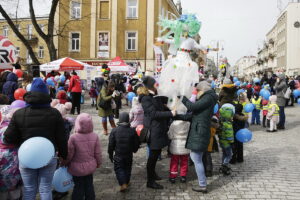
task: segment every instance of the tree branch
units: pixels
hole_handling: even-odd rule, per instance
[[[29,0],[29,10],[32,23],[37,32],[45,41],[48,40],[48,37],[42,30],[39,26],[37,22],[33,6],[33,0]]]
[[[29,54],[32,59],[33,63],[37,65],[40,65],[40,63],[37,58],[31,46],[28,41],[20,32],[16,27],[14,23],[3,8],[1,4],[0,6],[0,12],[7,22],[8,24],[14,32],[19,39],[20,39],[27,49]]]
[[[53,36],[54,26],[54,20],[57,7],[59,0],[52,0],[51,10],[50,11],[48,23],[48,34],[49,36]]]

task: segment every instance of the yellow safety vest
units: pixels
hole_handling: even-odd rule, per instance
[[[275,106],[276,108],[274,113],[273,116],[279,116],[279,106],[276,104],[270,104],[268,108],[268,110],[269,114],[272,110],[272,107]]]
[[[257,99],[259,100],[252,99],[251,101],[253,105],[254,103],[256,110],[261,110],[261,98]]]
[[[265,105],[263,105],[263,110],[268,110],[269,108],[269,103]]]

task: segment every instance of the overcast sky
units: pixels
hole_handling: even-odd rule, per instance
[[[221,40],[224,45],[224,50],[221,54],[228,57],[229,63],[234,64],[241,56],[252,55],[256,55],[258,47],[263,41],[267,32],[273,27],[279,14],[279,10],[277,7],[277,0],[181,0],[182,2],[183,10],[192,13],[196,13],[200,21],[202,21],[202,27],[200,33],[202,38],[201,43],[205,45],[214,43],[213,40]],[[284,9],[287,4],[288,0],[282,0],[282,5]],[[211,56],[215,56],[215,53],[210,53]],[[174,0],[175,3],[178,0]]]

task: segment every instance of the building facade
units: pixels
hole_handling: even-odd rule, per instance
[[[176,18],[180,16],[181,9],[181,2],[178,0],[176,4],[171,0],[60,0],[55,17],[55,34],[60,33],[54,39],[57,50],[58,58],[69,57],[83,61],[95,66],[100,66],[118,56],[124,60],[129,64],[138,64],[143,71],[154,71],[155,56],[153,46],[155,39],[161,35],[159,26],[157,24],[160,16],[170,18]],[[34,50],[40,58],[41,63],[49,62],[49,58],[48,51],[43,41],[36,32],[29,17],[22,19],[18,19],[22,33],[28,35],[28,39],[34,43]],[[5,20],[0,20],[0,31],[12,41],[20,53],[21,65],[30,64],[30,57],[26,55],[26,48],[21,43],[7,24]],[[42,25],[47,23],[47,17],[43,18],[38,18],[38,23]],[[163,52],[167,55],[168,46],[163,46]]]
[[[256,64],[257,58],[258,57],[252,56],[245,56],[241,58],[235,63],[234,67],[233,75],[241,79],[245,78],[249,69],[252,66]]]

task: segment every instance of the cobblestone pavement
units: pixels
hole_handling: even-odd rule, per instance
[[[166,155],[166,150],[163,154],[163,160],[158,162],[156,170],[164,180],[159,182],[166,188],[163,190],[154,190],[146,188],[146,155],[145,148],[141,148],[134,156],[133,170],[130,189],[127,193],[122,194],[118,191],[119,187],[117,183],[113,169],[113,165],[109,160],[107,154],[107,142],[108,138],[101,133],[100,119],[97,115],[97,111],[86,105],[84,111],[93,115],[96,132],[100,135],[102,147],[103,163],[100,169],[97,170],[94,175],[94,183],[97,199],[107,200],[126,199],[138,200],[136,199],[175,200],[222,199],[254,199],[258,200],[267,199],[296,199],[300,200],[300,149],[300,107],[286,108],[287,120],[286,130],[273,133],[267,133],[262,128],[257,126],[251,127],[253,131],[253,140],[249,143],[244,145],[244,163],[238,164],[232,166],[233,173],[229,176],[225,177],[218,172],[220,165],[221,153],[213,153],[214,175],[212,178],[208,178],[208,194],[196,193],[192,191],[192,185],[197,184],[197,180],[194,167],[190,167],[188,175],[188,181],[185,185],[179,182],[173,185],[168,182],[169,160]],[[66,199],[71,199],[69,195]]]

